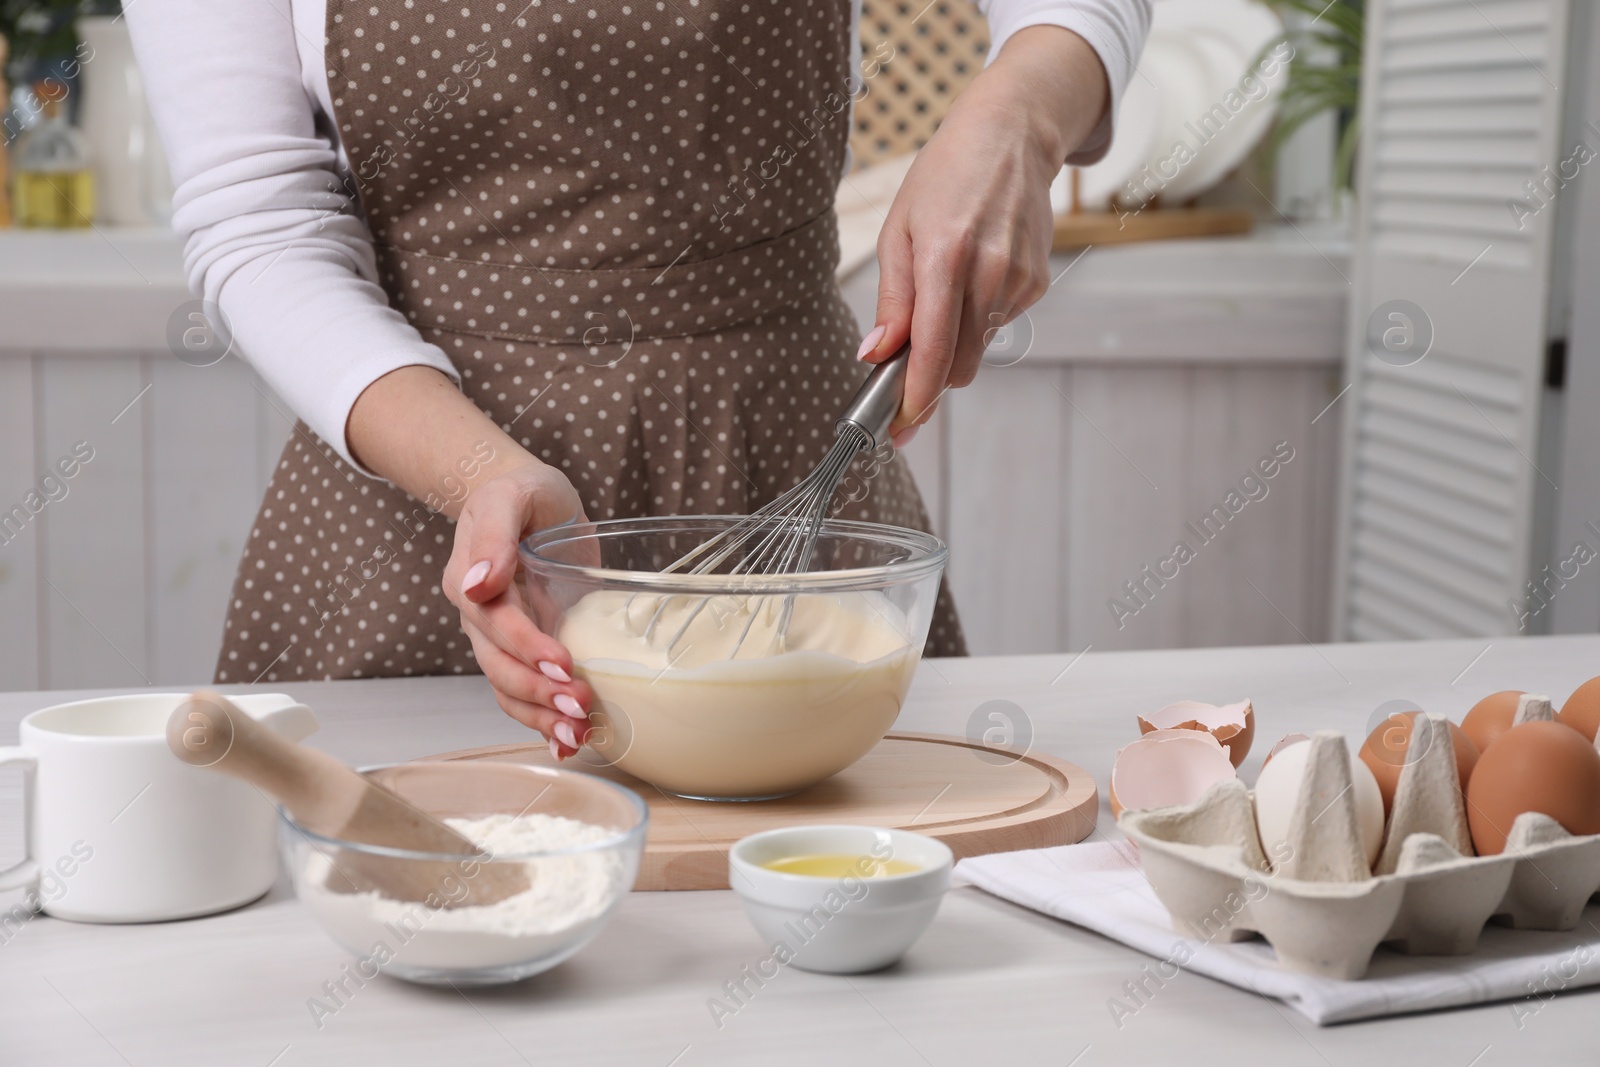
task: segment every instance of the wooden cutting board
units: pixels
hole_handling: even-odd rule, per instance
[[[855,765],[804,792],[779,800],[745,803],[719,803],[679,799],[609,766],[568,760],[567,765],[625,785],[647,800],[651,823],[636,890],[728,889],[727,851],[739,838],[764,830],[797,824],[842,823],[906,828],[940,839],[960,858],[995,852],[1068,844],[1083,840],[1093,829],[1098,811],[1097,788],[1092,776],[1072,763],[1035,752],[1018,757],[955,737],[921,734],[890,734]],[[429,758],[445,760],[498,760],[553,765],[547,746],[540,742],[453,752]]]

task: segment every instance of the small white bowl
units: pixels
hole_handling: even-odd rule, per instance
[[[837,974],[861,973],[886,967],[901,958],[931,922],[950,883],[953,855],[946,845],[930,837],[898,829],[845,825],[816,825],[775,829],[743,838],[729,851],[730,885],[737,892],[754,927],[772,949],[777,960],[807,971]],[[902,860],[919,868],[909,873],[869,878],[833,878],[778,872],[763,865],[793,856],[843,854]]]

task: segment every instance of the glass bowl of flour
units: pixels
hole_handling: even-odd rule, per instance
[[[737,516],[643,518],[571,524],[535,533],[522,544],[523,594],[535,621],[571,651],[577,675],[593,690],[592,730],[583,757],[610,764],[671,794],[700,800],[760,800],[793,794],[850,766],[883,738],[897,717],[921,656],[948,551],[941,540],[923,532],[869,523],[830,520],[823,525],[808,570],[787,574],[733,574],[722,570],[704,574],[664,573],[675,561],[740,520]]]
[[[331,938],[356,958],[346,969],[362,983],[382,973],[418,983],[480,986],[514,982],[549,969],[572,957],[597,935],[636,880],[649,814],[640,797],[622,786],[577,771],[495,760],[453,761],[422,761],[365,768],[361,771],[480,845],[487,859],[414,852],[333,839],[304,829],[280,808],[280,835],[284,856],[299,898]],[[354,870],[353,853],[382,857],[395,864],[428,864],[430,888],[424,899],[403,901],[358,888],[340,870]],[[491,905],[463,905],[478,870],[473,863],[517,865],[526,871],[528,889]]]

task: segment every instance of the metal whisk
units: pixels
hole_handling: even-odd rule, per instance
[[[744,517],[662,570],[698,574],[715,570],[737,554],[744,553],[727,571],[732,574],[764,575],[803,572],[810,565],[829,506],[846,471],[860,451],[873,449],[883,442],[903,400],[909,342],[873,370],[835,426],[838,439],[818,466],[801,482],[749,516]],[[670,653],[711,599],[706,595],[689,613],[666,646]],[[792,613],[793,595],[786,596],[774,638],[781,643]],[[645,628],[645,637],[651,641],[671,598],[663,597]],[[756,618],[752,610],[730,654],[737,654]]]

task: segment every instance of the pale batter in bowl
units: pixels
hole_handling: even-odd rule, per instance
[[[896,719],[922,649],[902,611],[883,592],[871,591],[759,596],[633,593],[603,589],[586,594],[565,613],[557,636],[572,653],[577,672],[595,691],[593,747],[599,755],[634,775],[677,795],[704,798],[760,798],[793,793],[844,769],[872,748]],[[786,628],[779,625],[786,600],[793,606]]]
[[[948,550],[936,537],[917,530],[831,518],[823,523],[805,571],[790,573],[684,573],[678,568],[685,555],[750,521],[742,516],[661,516],[565,524],[532,534],[521,546],[523,595],[537,625],[569,649],[575,671],[594,691],[585,756],[594,755],[667,792],[690,798],[749,800],[792,794],[836,774],[866,754],[889,731],[905,699],[928,635]]]

